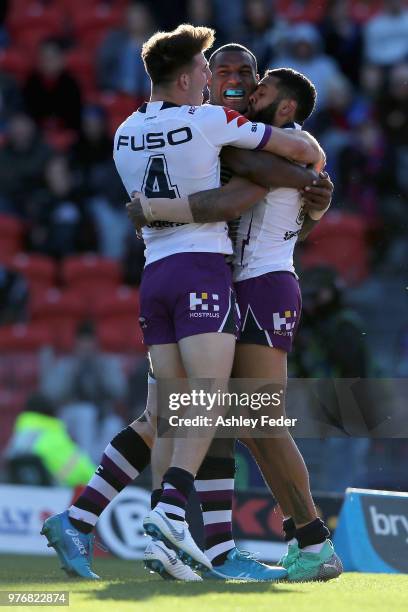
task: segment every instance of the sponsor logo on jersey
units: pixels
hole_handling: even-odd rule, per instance
[[[279,335],[292,336],[294,328],[296,324],[297,311],[294,311],[287,310],[283,312],[273,312],[273,321],[274,333]]]
[[[151,229],[163,229],[177,227],[184,225],[188,225],[186,223],[156,220],[151,223],[145,226]]]
[[[219,310],[220,308],[218,303],[219,299],[219,295],[214,293],[210,294],[207,292],[202,292],[198,294],[192,291],[189,295],[189,300],[190,318],[197,317],[206,317],[219,318]]]
[[[285,241],[286,241],[298,236],[300,234],[301,230],[300,228],[299,230],[295,231],[286,231],[283,238],[284,240]]]

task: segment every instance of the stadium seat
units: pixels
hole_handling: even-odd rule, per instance
[[[24,353],[36,351],[45,346],[52,344],[52,334],[48,324],[33,323],[28,324],[23,324],[9,325],[0,327],[0,352],[20,353]]]
[[[16,47],[11,49],[4,49],[0,50],[0,71],[8,73],[14,76],[17,81],[22,82],[25,80],[33,65],[33,58],[22,50],[18,50]]]
[[[111,319],[117,319],[121,318],[127,321],[131,320],[137,323],[140,309],[139,298],[139,294],[138,290],[130,288],[126,286],[120,286],[113,292],[102,297],[95,305],[92,313],[99,322],[107,322]]]
[[[352,286],[364,280],[368,273],[368,250],[366,238],[366,223],[362,217],[351,214],[334,211],[326,214],[313,231],[303,247],[300,257],[302,267],[306,268],[317,265],[327,265],[333,267],[348,285]]]
[[[80,10],[71,13],[71,17],[74,33],[81,45],[90,49],[95,49],[101,42],[108,30],[116,28],[121,24],[123,17],[123,7],[116,5],[110,2],[100,2],[89,5],[83,2]]]
[[[146,348],[143,342],[142,333],[137,320],[133,321],[131,326],[120,317],[116,320],[112,319],[110,321],[100,323],[97,327],[97,331],[98,339],[103,350],[116,353],[146,353]]]
[[[26,391],[19,390],[1,389],[0,392],[0,456],[10,439],[14,425],[16,416],[24,409],[27,393]]]
[[[110,133],[114,134],[118,126],[143,103],[143,99],[126,94],[119,94],[111,92],[105,92],[100,95],[97,101],[105,110],[107,114]]]
[[[18,253],[10,262],[10,267],[24,276],[28,281],[30,293],[34,296],[42,292],[55,284],[57,267],[55,261],[47,256],[41,255],[22,253]]]
[[[115,291],[121,280],[121,270],[119,264],[114,260],[103,258],[93,254],[87,254],[80,256],[74,256],[66,258],[63,263],[62,272],[64,281],[68,287],[81,291],[85,300],[95,300],[104,294],[108,294]]]
[[[7,260],[13,256],[21,250],[24,227],[20,221],[11,215],[0,214],[0,260],[3,261]]]
[[[297,0],[278,0],[274,8],[276,9],[277,13],[286,19],[291,22],[311,22],[320,23],[326,14],[327,8],[327,0],[321,0],[317,2],[314,0],[305,0],[301,2]]]
[[[32,53],[36,51],[41,40],[50,36],[57,36],[63,34],[63,13],[56,2],[46,3],[35,1],[24,3],[19,3],[11,9],[7,18],[6,24],[14,43]]]
[[[62,291],[54,287],[52,287],[36,297],[32,303],[31,313],[33,321],[42,321],[46,322],[51,326],[58,325],[62,326],[65,322],[69,321],[78,322],[86,316],[86,312],[83,300],[77,292],[73,292],[68,290]]]

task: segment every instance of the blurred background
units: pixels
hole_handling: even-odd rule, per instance
[[[408,376],[408,231],[408,9],[405,0],[146,0],[2,0],[0,11],[0,476],[1,481],[75,485],[86,483],[105,445],[120,428],[143,410],[146,396],[146,359],[138,323],[138,289],[143,263],[143,244],[135,238],[124,209],[127,198],[112,162],[112,136],[116,128],[150,93],[140,56],[141,45],[157,29],[171,29],[184,22],[215,27],[218,46],[233,41],[247,45],[258,57],[260,75],[266,67],[290,66],[311,77],[318,90],[318,106],[307,127],[324,146],[335,191],[332,207],[304,245],[297,246],[297,266],[304,294],[304,316],[290,364],[292,377],[396,378]],[[309,465],[313,491],[342,492],[347,484],[400,489],[408,485],[400,466],[408,464],[407,440],[341,439],[301,441]],[[263,486],[261,477],[242,447],[238,455],[238,489]],[[58,453],[67,458],[74,452],[81,456],[80,469],[74,474],[54,461]]]

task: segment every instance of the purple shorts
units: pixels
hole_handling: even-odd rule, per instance
[[[239,331],[239,318],[232,281],[232,273],[222,254],[212,253],[179,253],[164,258],[150,264],[144,269],[140,290],[140,322],[145,344],[150,346],[160,344],[176,343],[183,338],[203,333],[222,332],[237,335]]]
[[[299,324],[302,304],[299,284],[295,276],[291,272],[283,271],[279,272],[272,272],[246,280],[234,283],[241,316],[241,331],[239,342],[249,344],[259,344],[281,349],[287,352],[291,352],[294,336]]]

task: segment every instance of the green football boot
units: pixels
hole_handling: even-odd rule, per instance
[[[295,561],[300,551],[297,541],[288,545],[288,550],[281,558],[278,562],[277,565],[282,567],[286,569]]]
[[[288,573],[288,581],[296,582],[319,581],[325,581],[333,579],[339,576],[343,571],[343,567],[340,559],[335,552],[332,542],[327,539],[319,553],[301,551],[303,550],[298,548],[298,554],[296,558],[287,569]]]

